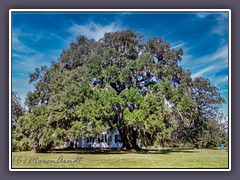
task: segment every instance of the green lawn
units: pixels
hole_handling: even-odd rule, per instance
[[[206,149],[169,149],[158,151],[159,150],[144,152],[131,152],[109,151],[97,151],[81,150],[60,152],[48,153],[38,153],[38,154],[31,152],[12,152],[12,168],[205,168],[228,168],[228,152],[225,148],[224,150],[218,149],[214,150]],[[34,161],[33,157],[38,159]]]

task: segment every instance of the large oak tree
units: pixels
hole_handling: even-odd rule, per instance
[[[84,136],[99,135],[106,130],[113,131],[117,128],[120,133],[123,144],[123,149],[140,149],[136,144],[136,139],[140,140],[144,145],[162,144],[167,140],[174,138],[181,138],[194,143],[200,135],[205,122],[209,119],[213,119],[218,111],[218,107],[223,103],[223,99],[218,92],[217,88],[211,85],[209,81],[203,78],[192,79],[190,70],[183,69],[179,64],[182,60],[183,49],[172,49],[170,44],[159,38],[153,38],[144,43],[142,36],[130,30],[107,33],[98,41],[81,36],[78,37],[76,42],[72,42],[69,49],[63,51],[58,61],[53,63],[49,68],[45,66],[35,69],[34,73],[30,74],[30,83],[34,83],[35,90],[27,94],[26,103],[29,109],[28,114],[21,119],[22,128],[31,140],[31,147],[37,151],[49,150],[58,145],[67,139],[75,139]]]

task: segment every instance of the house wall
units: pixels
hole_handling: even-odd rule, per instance
[[[102,133],[102,135],[106,135],[107,139],[106,137],[107,140],[104,140],[107,142],[98,142],[98,137],[96,137],[94,138],[94,142],[87,142],[87,138],[86,136],[83,138],[78,139],[77,146],[77,148],[120,148],[122,147],[122,143],[119,142],[115,143],[115,135],[119,135],[120,137],[120,134],[118,130],[116,128],[116,130],[113,135],[110,132],[106,132],[108,131]],[[102,137],[99,138],[102,139]]]

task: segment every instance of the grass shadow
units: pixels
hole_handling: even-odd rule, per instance
[[[162,154],[179,153],[197,153],[197,151],[195,151],[191,148],[173,148],[169,149],[159,149],[161,150],[155,149],[142,149],[138,151],[134,150],[130,150],[112,149],[81,149],[63,150],[56,150],[48,152],[49,153],[55,153],[72,154],[99,154],[103,155],[116,154],[153,154]]]
[[[197,151],[194,151],[193,148],[171,148],[167,149],[153,149],[145,150],[137,152],[137,153],[142,154],[163,154],[178,153],[197,153]]]
[[[48,152],[49,153],[62,153],[66,154],[64,153],[69,154],[126,154],[129,152],[119,150],[117,149],[75,149],[71,150],[56,150]]]

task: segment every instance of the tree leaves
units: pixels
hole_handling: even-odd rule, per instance
[[[203,131],[208,129],[207,121],[217,118],[218,109],[224,101],[216,87],[212,86],[208,79],[196,78],[192,80],[190,70],[184,70],[179,64],[182,60],[183,49],[172,49],[169,43],[160,38],[153,38],[143,43],[143,37],[130,29],[121,31],[105,33],[104,37],[98,41],[79,36],[76,41],[71,43],[69,49],[63,51],[58,61],[53,63],[49,68],[45,66],[35,69],[34,73],[30,75],[30,82],[35,82],[35,90],[27,94],[26,103],[29,108],[29,113],[22,118],[19,128],[32,142],[31,147],[37,151],[51,149],[66,138],[71,140],[86,135],[98,135],[107,130],[114,132],[118,127],[123,144],[123,148],[136,148],[136,137],[146,145],[162,144],[168,140],[174,141],[178,139],[194,143],[196,139],[203,136]]]

